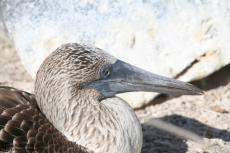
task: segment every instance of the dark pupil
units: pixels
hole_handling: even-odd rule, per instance
[[[111,74],[110,73],[109,69],[106,69],[104,72],[104,76],[107,77]]]
[[[106,78],[110,76],[112,72],[112,71],[111,67],[112,69],[111,65],[105,65],[102,70],[101,73],[101,77],[105,79]]]

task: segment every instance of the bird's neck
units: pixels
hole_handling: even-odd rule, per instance
[[[89,94],[85,94],[88,92],[82,91],[75,91],[70,88],[72,87],[67,87],[69,88],[63,88],[63,90],[60,90],[52,88],[44,97],[40,98],[40,101],[38,101],[38,104],[40,108],[43,113],[47,118],[55,127],[57,129],[69,138],[70,138],[70,133],[73,133],[73,128],[77,126],[81,121],[80,119],[83,119],[87,117],[85,113],[92,114],[93,111],[94,113],[94,108],[97,108],[98,101]]]
[[[125,102],[119,98],[115,98],[107,99],[101,102],[97,101],[90,93],[89,96],[85,95],[85,92],[73,92],[76,93],[73,97],[73,93],[67,93],[70,91],[62,91],[59,96],[57,95],[51,99],[47,104],[53,104],[49,106],[45,106],[41,109],[46,116],[55,127],[66,136],[69,140],[81,145],[97,153],[104,152],[108,152],[113,153],[117,152],[124,153],[139,153],[142,143],[142,136],[141,127],[139,122],[132,108]],[[123,147],[123,151],[119,150]],[[99,141],[101,144],[99,145]]]
[[[142,144],[142,132],[140,124],[132,108],[125,102],[119,98],[110,98],[92,105],[93,104],[83,107],[76,107],[70,111],[74,114],[70,119],[69,123],[65,125],[64,132],[69,139],[89,149],[90,150],[94,150],[95,153],[102,153],[106,152],[113,153],[140,153],[141,148]]]

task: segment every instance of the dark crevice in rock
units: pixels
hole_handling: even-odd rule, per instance
[[[212,51],[208,51],[201,55],[197,58],[192,61],[188,66],[183,69],[185,70],[183,70],[174,77],[177,79],[178,79],[188,72],[192,67],[198,63],[203,59],[209,56],[213,56],[211,55],[219,53],[218,52],[218,50],[210,50]]]
[[[227,85],[230,81],[230,64],[222,68],[216,72],[212,74],[205,78],[191,82],[191,83],[195,85],[203,90],[207,91],[208,90],[214,89],[218,87]]]
[[[176,79],[180,78],[182,76],[190,70],[190,68],[192,68],[195,64],[199,62],[198,58],[197,60],[196,58],[193,62],[192,61],[190,65],[189,65],[183,70],[175,76]]]

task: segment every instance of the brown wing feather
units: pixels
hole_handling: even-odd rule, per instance
[[[59,131],[55,129],[40,111],[37,105],[34,95],[28,93],[14,88],[0,86],[0,151],[14,153],[89,153],[85,148],[67,140]]]

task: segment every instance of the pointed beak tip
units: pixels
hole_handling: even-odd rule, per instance
[[[204,95],[206,93],[204,91],[199,88],[194,86],[195,85],[192,85],[193,89],[192,91],[192,95]]]
[[[195,91],[194,95],[204,95],[204,91],[200,90],[199,91]]]
[[[190,83],[184,83],[186,84],[182,87],[182,91],[184,88],[184,95],[203,95],[205,92],[199,88]]]
[[[199,93],[198,91],[197,95],[204,95],[205,93],[205,91],[204,91],[200,89],[199,88]]]

